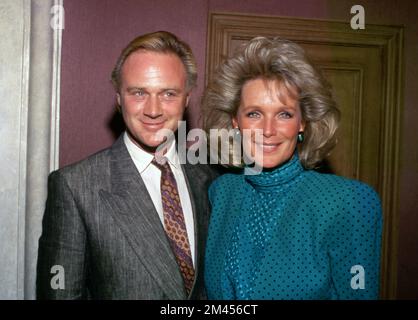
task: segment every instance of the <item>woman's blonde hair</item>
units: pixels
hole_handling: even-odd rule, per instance
[[[289,89],[296,88],[298,95],[298,99],[302,114],[302,118],[305,125],[303,142],[299,144],[299,155],[302,165],[308,169],[316,167],[329,153],[335,145],[335,133],[337,129],[340,114],[331,93],[330,87],[323,77],[312,65],[308,60],[303,49],[295,43],[279,38],[269,39],[265,37],[256,37],[239,48],[232,57],[223,62],[218,68],[203,97],[202,103],[203,125],[207,133],[212,129],[232,129],[232,119],[236,114],[240,105],[242,87],[247,81],[259,78],[280,81]]]

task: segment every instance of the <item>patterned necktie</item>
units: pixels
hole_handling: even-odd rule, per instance
[[[152,163],[161,170],[161,182],[160,182],[165,229],[172,249],[174,253],[182,275],[187,294],[189,294],[193,285],[195,273],[191,256],[191,252],[184,217],[179,195],[176,181],[172,171],[166,158],[159,159],[158,161],[154,158]]]

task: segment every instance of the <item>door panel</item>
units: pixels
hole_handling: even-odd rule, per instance
[[[362,107],[360,94],[361,92],[362,70],[358,68],[339,68],[336,66],[326,65],[321,65],[324,75],[331,84],[333,89],[333,94],[341,113],[341,120],[340,125],[337,131],[337,145],[328,158],[328,164],[329,170],[333,173],[338,174],[355,179],[360,179],[359,164],[359,159],[361,151],[360,139],[360,135]]]
[[[340,46],[317,44],[303,45],[308,55],[313,61],[315,65],[322,69],[325,76],[332,86],[335,99],[341,112],[341,120],[340,127],[337,133],[338,141],[335,149],[329,158],[331,169],[337,174],[363,181],[373,186],[376,190],[380,190],[378,169],[380,154],[380,133],[378,129],[381,125],[383,100],[381,89],[382,84],[378,79],[382,79],[381,70],[382,64],[380,50],[372,47],[358,47]]]

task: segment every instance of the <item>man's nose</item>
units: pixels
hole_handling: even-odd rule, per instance
[[[144,114],[149,117],[154,118],[161,116],[162,112],[161,102],[157,96],[153,96],[151,95],[145,104],[144,109]]]
[[[263,136],[266,137],[270,137],[275,135],[276,133],[276,124],[273,118],[266,118],[264,119],[263,128]]]

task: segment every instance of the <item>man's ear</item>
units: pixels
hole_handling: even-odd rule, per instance
[[[117,103],[115,107],[116,107],[116,110],[120,113],[122,113],[121,101],[121,97],[119,93],[116,94]]]
[[[121,98],[119,93],[117,93],[116,96],[118,105],[121,106]]]

